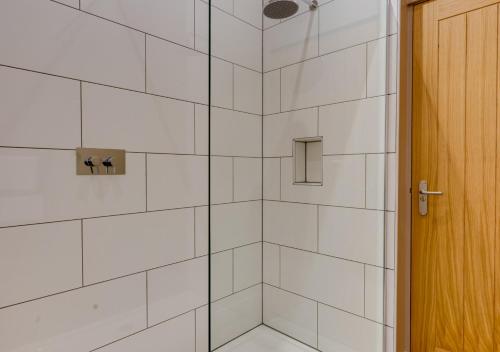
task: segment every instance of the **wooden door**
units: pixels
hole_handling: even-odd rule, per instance
[[[414,9],[413,57],[412,148],[412,267],[411,290],[411,352],[500,352],[500,122],[498,105],[499,99],[499,0],[433,0],[416,5]],[[427,179],[429,190],[443,192],[443,196],[428,196],[428,215],[419,213],[419,182]]]

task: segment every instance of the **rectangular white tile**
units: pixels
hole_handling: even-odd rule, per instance
[[[108,217],[84,220],[83,229],[84,281],[86,285],[181,261],[194,257],[194,209],[181,209],[177,210]]]
[[[283,333],[307,344],[310,346],[317,347],[317,303],[313,301],[290,293],[264,284],[263,298],[264,312],[263,320],[265,324]]]
[[[262,242],[234,249],[234,290],[239,291],[261,282],[262,282]]]
[[[17,351],[86,352],[146,328],[146,285],[145,274],[136,275],[56,295],[0,310],[0,351]]]
[[[51,1],[23,0],[5,0],[0,5],[0,41],[3,45],[0,54],[0,60],[2,64],[78,79],[138,90],[144,90],[144,81],[145,75],[144,34],[138,32],[71,8]],[[22,21],[23,25],[21,31],[19,25]]]
[[[262,83],[262,74],[239,66],[234,66],[234,109],[240,111],[261,115],[262,115],[262,92],[263,88]],[[250,0],[243,0],[246,1]]]
[[[308,109],[278,114],[264,117],[264,140],[263,145],[265,157],[289,156],[293,155],[293,138],[314,137],[318,135],[318,108]]]
[[[397,175],[396,162],[396,154],[373,154],[371,155],[367,155],[366,166],[367,164],[367,176],[366,187],[367,191],[366,198],[366,207],[372,209],[384,209],[392,211],[396,211],[396,179]]]
[[[211,106],[221,107],[229,109],[233,109],[234,103],[233,93],[234,91],[234,68],[232,63],[212,57],[211,66],[212,66],[211,81]]]
[[[210,258],[211,262],[211,274],[210,278],[211,286],[211,298],[212,302],[232,294],[233,292],[233,250],[230,250],[213,254],[212,253]]]
[[[386,35],[387,31],[387,0],[362,0],[358,1],[346,0],[338,0],[326,4],[320,8],[320,53],[323,54],[363,43],[380,38]]]
[[[384,266],[384,212],[372,210],[346,208],[332,207],[325,207],[321,206],[319,209],[319,252],[337,257],[375,265]]]
[[[247,68],[258,71],[262,71],[262,31],[216,8],[213,8],[211,21],[212,29],[212,55]]]
[[[263,282],[274,286],[279,287],[280,285],[280,247],[276,245],[264,242],[263,245]]]
[[[378,97],[364,100],[343,103],[321,107],[319,109],[319,134],[323,136],[323,149],[325,154],[349,154],[372,153],[381,153],[385,152],[386,146],[386,118],[388,111],[386,103],[386,97]]]
[[[254,328],[262,323],[262,289],[261,284],[235,294],[216,302],[212,306],[211,326],[212,328],[212,348],[216,348],[246,332]]]
[[[265,31],[264,38],[264,71],[268,71],[272,70],[309,59],[318,55],[318,11],[311,11],[306,14],[292,18],[284,22]]]
[[[206,2],[199,0],[195,0],[195,49],[208,54],[209,52],[209,29],[210,25],[208,4]]]
[[[365,317],[369,319],[385,325],[394,326],[394,271],[366,265],[365,268]]]
[[[84,83],[82,87],[83,127],[83,147],[122,149],[129,151],[144,152],[194,154],[194,105],[191,103],[97,85]]]
[[[208,158],[203,156],[161,155],[155,154],[147,156],[148,177],[148,210],[159,210],[204,205],[208,204]]]
[[[210,186],[211,196],[210,200],[211,204],[230,203],[233,199],[233,158],[227,157],[211,157],[211,171]]]
[[[262,143],[261,144],[262,128],[262,117],[240,112],[217,108],[212,108],[210,132],[211,134],[211,151],[212,155],[225,155],[238,156],[261,157]]]
[[[239,18],[259,28],[262,28],[262,0],[234,0],[234,15]]]
[[[329,104],[351,100],[360,99],[366,97],[366,45],[361,45],[297,64],[282,69],[281,92],[281,110],[289,110]]]
[[[279,113],[280,111],[280,82],[281,74],[280,70],[276,70],[263,74],[263,111],[264,115]]]
[[[208,286],[208,257],[203,257],[153,270],[148,273],[148,321],[149,325],[153,325],[204,305],[208,303],[208,294],[207,290]]]
[[[208,106],[196,104],[195,107],[195,153],[199,155],[208,155],[209,139],[209,129]]]
[[[208,67],[209,61],[207,55],[182,46],[153,37],[147,35],[146,48],[147,53],[146,82],[146,88],[147,92],[163,96],[205,104],[208,104]]]
[[[397,90],[397,65],[398,35],[392,35],[392,36],[374,41],[367,44],[367,96],[374,96],[386,94],[394,94]]]
[[[316,251],[318,242],[318,229],[317,224],[318,214],[316,205],[310,205],[280,202],[264,201],[264,227],[263,231],[264,240],[268,242],[311,251]]]
[[[323,156],[323,186],[294,185],[293,162],[293,158],[282,158],[282,164],[281,178],[282,200],[286,201],[352,207],[364,208],[365,200],[365,155],[348,155],[344,156]]]
[[[196,352],[209,352],[209,319],[208,306],[204,306],[196,310]]]
[[[264,199],[269,200],[280,200],[280,187],[281,162],[280,158],[263,158],[263,195]]]
[[[211,211],[211,250],[215,252],[233,248],[261,241],[262,219],[262,214],[261,201],[246,202],[212,206]]]
[[[256,200],[262,198],[262,158],[234,158],[234,200],[239,201]]]
[[[197,257],[208,254],[209,231],[208,230],[209,217],[208,212],[208,206],[194,208],[195,210],[195,253]]]
[[[0,114],[2,118],[0,122],[0,144],[4,146],[20,147],[59,148],[71,149],[81,145],[80,129],[80,87],[79,82],[67,79],[4,67],[0,67]]]
[[[0,292],[0,307],[6,306],[79,287],[82,285],[81,237],[81,224],[79,220],[70,222],[52,223],[47,224],[0,229],[0,280],[3,288]]]
[[[319,318],[318,322],[319,334],[318,346],[321,351],[330,352],[345,351],[368,352],[383,352],[384,340],[384,327],[381,325],[369,320],[320,304],[319,307]]]
[[[282,247],[281,250],[281,287],[284,289],[355,314],[362,315],[364,310],[364,268],[362,264],[308,252]]]
[[[168,350],[172,350],[178,352],[195,352],[195,312],[191,312],[163,323],[126,338],[118,341],[96,351],[97,352],[160,352]]]
[[[123,176],[105,177],[77,176],[75,170],[75,151],[20,149],[14,149],[2,148],[0,152],[0,159],[3,171],[0,175],[0,226],[7,226],[64,220],[145,211],[145,156],[140,154],[126,154],[127,174]]]
[[[140,2],[133,0],[112,0],[108,1],[80,0],[82,10],[83,10],[142,31],[186,46],[194,47],[194,1],[180,1],[148,0]]]

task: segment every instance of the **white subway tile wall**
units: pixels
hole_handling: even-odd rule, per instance
[[[264,20],[263,135],[263,225],[264,323],[321,351],[393,352],[394,276],[397,110],[397,16],[400,1],[382,0],[320,0],[317,10],[311,11],[301,2],[298,15],[279,21]],[[293,139],[302,137],[323,137],[323,184],[319,186],[294,185],[294,162]]]
[[[0,351],[151,351],[208,352],[209,318],[212,324],[212,347],[219,346],[263,323],[320,350],[392,351],[394,306],[397,78],[397,0],[361,0],[355,7],[350,0],[319,0],[319,9],[311,12],[302,1],[297,15],[279,22],[261,17],[262,0],[212,0],[212,53],[208,52],[208,0],[179,1],[89,0],[6,0],[0,3],[0,210],[0,283],[8,289],[0,292]],[[76,177],[74,147],[126,148],[128,174],[110,178]],[[323,186],[293,186],[293,138],[323,136]],[[208,255],[212,256],[212,317],[208,316]],[[209,107],[208,54],[212,55],[211,107]],[[208,185],[209,167],[209,132],[211,139],[212,184]],[[211,223],[211,250],[209,254],[208,225]],[[211,186],[212,205],[207,197]]]
[[[208,352],[208,324],[209,186],[212,190],[213,212],[213,296],[223,323],[213,330],[215,343],[221,344],[262,323],[262,1],[214,1],[212,67],[212,104],[222,109],[213,109],[212,131],[212,185],[208,185],[209,145],[209,50],[208,1],[118,0],[107,1],[83,0],[8,0],[0,3],[0,160],[4,171],[0,177],[0,283],[7,289],[0,290],[0,350],[4,352],[41,350],[60,351],[149,351]],[[126,149],[127,175],[112,177],[75,176],[75,151],[77,147]],[[238,320],[230,329],[224,324]]]

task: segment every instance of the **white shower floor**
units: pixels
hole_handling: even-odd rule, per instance
[[[245,334],[224,346],[216,350],[216,352],[317,352],[317,351],[290,338],[276,331],[265,326],[262,325]]]

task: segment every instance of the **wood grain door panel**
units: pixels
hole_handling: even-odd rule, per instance
[[[414,9],[412,140],[412,235],[411,322],[411,344],[413,352],[500,352],[500,141],[500,126],[497,105],[499,100],[500,62],[498,51],[500,39],[498,1],[480,0],[436,0],[416,5]],[[444,191],[442,197],[429,197],[429,214],[422,217],[418,211],[418,182],[427,179],[430,189]],[[444,9],[454,16],[443,16]]]

